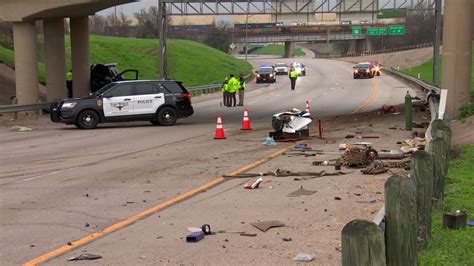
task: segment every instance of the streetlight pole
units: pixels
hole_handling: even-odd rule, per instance
[[[248,20],[249,16],[247,11],[246,16],[245,37],[245,61],[249,61],[247,60],[248,50]]]

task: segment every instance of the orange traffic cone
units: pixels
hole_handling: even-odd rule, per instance
[[[217,123],[215,133],[214,139],[226,139],[224,132],[224,129],[222,123],[222,118],[221,114],[218,114],[217,121]]]
[[[250,120],[248,114],[248,110],[246,107],[244,110],[244,114],[242,123],[242,127],[241,130],[251,130]]]

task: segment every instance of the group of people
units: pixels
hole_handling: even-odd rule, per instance
[[[243,106],[244,102],[244,94],[246,86],[245,80],[243,75],[241,74],[238,80],[233,74],[230,74],[229,78],[226,77],[226,78],[222,86],[223,98],[223,102],[224,106],[228,107]],[[239,102],[237,105],[237,101],[236,96],[236,95],[238,91],[239,98]]]

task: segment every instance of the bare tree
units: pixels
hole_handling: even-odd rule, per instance
[[[229,48],[229,46],[232,42],[232,27],[230,23],[228,22],[220,22],[219,24],[208,33],[204,42],[206,44],[210,46],[225,52],[227,52]]]

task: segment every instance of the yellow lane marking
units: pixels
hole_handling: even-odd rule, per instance
[[[196,194],[213,187],[223,182],[228,179],[220,177],[187,192],[166,201],[144,211],[135,214],[98,232],[86,236],[78,240],[71,242],[68,245],[62,246],[28,261],[23,264],[24,266],[37,265],[67,252],[71,250],[85,245],[92,241],[107,235],[113,232],[123,228],[149,216],[163,209],[193,196]],[[255,167],[280,155],[289,149],[292,146],[288,146],[275,152],[267,157],[241,167],[227,174],[227,176],[232,176],[246,171]]]
[[[364,108],[374,99],[377,94],[377,88],[375,80],[372,80],[372,88],[371,93],[367,99],[358,107],[352,112],[353,114],[358,112]]]

